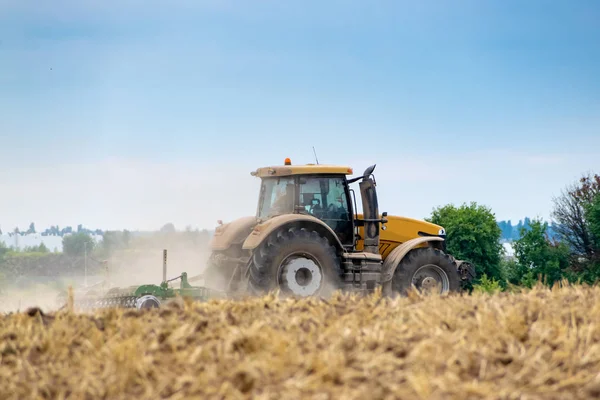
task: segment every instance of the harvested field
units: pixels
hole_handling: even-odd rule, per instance
[[[478,295],[448,298],[411,296],[403,299],[381,300],[376,296],[361,299],[342,295],[328,300],[277,300],[270,296],[242,301],[215,301],[207,303],[186,304],[181,301],[162,309],[143,312],[109,310],[92,315],[63,312],[44,315],[35,311],[3,316],[0,320],[0,381],[0,399],[48,398],[171,399],[195,398],[324,399],[338,398],[467,399],[489,398],[552,399],[594,398],[600,396],[600,288],[579,287],[538,289],[518,294]]]

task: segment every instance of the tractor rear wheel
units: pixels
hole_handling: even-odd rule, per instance
[[[270,237],[259,247],[255,251],[249,267],[249,287],[252,293],[259,294],[279,289],[281,294],[301,297],[322,295],[327,296],[342,286],[342,278],[341,265],[335,249],[326,238],[320,236],[317,232],[304,229],[288,228],[279,231]]]
[[[440,293],[445,293],[459,291],[461,287],[461,278],[456,264],[452,258],[441,250],[430,247],[413,249],[408,253],[397,267],[394,274],[392,285],[394,292],[404,295],[412,288],[412,285],[421,292],[429,291],[438,287]]]

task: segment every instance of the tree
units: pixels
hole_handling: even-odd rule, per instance
[[[510,270],[507,277],[510,283],[520,285],[531,287],[537,281],[539,276],[550,286],[557,281],[559,281],[567,276],[569,265],[569,249],[566,244],[558,242],[552,242],[549,238],[547,232],[548,224],[538,219],[532,221],[528,221],[528,229],[523,227],[520,232],[520,237],[514,244],[516,263],[512,265],[514,269]]]
[[[130,238],[131,236],[129,230],[124,230],[123,232],[115,231],[107,231],[103,233],[102,246],[103,253],[102,253],[104,257],[109,257],[114,251],[128,247],[130,243]]]
[[[470,205],[464,204],[459,207],[448,205],[434,209],[428,221],[442,226],[446,229],[447,237],[447,251],[458,259],[468,260],[475,265],[477,276],[485,274],[489,278],[504,282],[504,275],[500,266],[503,248],[500,242],[501,230],[496,221],[495,215],[486,207],[471,201]]]
[[[588,223],[590,235],[590,240],[592,244],[593,250],[591,262],[596,264],[600,264],[600,194],[597,194],[592,201],[586,208],[586,219]]]
[[[23,249],[23,252],[30,253],[48,253],[49,251],[48,249],[43,242],[36,246],[28,246]]]
[[[0,259],[1,261],[4,256],[10,249],[3,241],[0,241]]]
[[[124,247],[129,247],[131,238],[131,235],[129,231],[128,230],[124,230],[122,236],[122,242]]]
[[[35,234],[36,232],[35,225],[32,221],[29,226],[29,228],[26,233],[27,234]]]
[[[173,223],[166,223],[160,230],[160,232],[165,233],[173,233],[176,231]]]
[[[557,223],[554,228],[559,237],[569,245],[574,258],[574,264],[579,264],[580,269],[585,268],[585,264],[591,261],[595,253],[598,254],[598,247],[594,243],[588,219],[586,216],[589,212],[593,202],[600,192],[600,175],[596,174],[588,174],[580,178],[579,182],[568,186],[562,191],[560,196],[553,198],[554,208],[552,215],[556,219]],[[584,259],[583,265],[577,261],[581,258]]]
[[[87,249],[89,255],[94,249],[96,244],[90,235],[84,232],[65,235],[62,240],[63,248],[63,253],[70,256],[82,256]]]

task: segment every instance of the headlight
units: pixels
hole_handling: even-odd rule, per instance
[[[438,235],[444,235],[446,234],[445,229],[441,228],[443,229],[441,229],[438,231]]]

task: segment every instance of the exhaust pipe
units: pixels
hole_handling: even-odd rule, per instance
[[[373,180],[367,177],[361,182],[359,184],[362,197],[363,208],[364,230],[365,237],[364,240],[364,251],[369,253],[378,254],[379,252],[380,236],[380,229],[379,224],[381,220],[379,216],[377,197]]]

